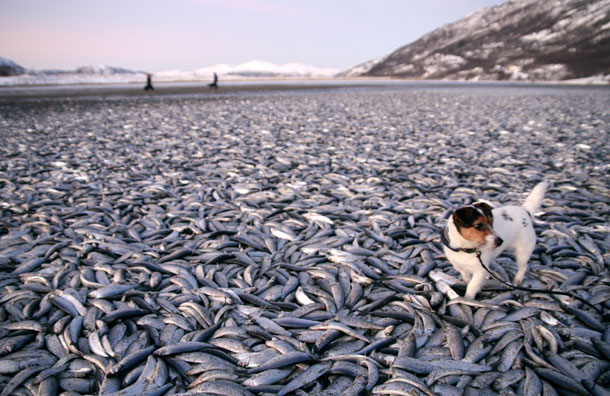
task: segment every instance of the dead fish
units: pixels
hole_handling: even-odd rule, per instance
[[[89,292],[89,296],[93,298],[100,298],[104,299],[105,298],[114,297],[122,294],[137,287],[137,285],[123,284],[116,284],[112,285],[108,285],[95,290]]]
[[[210,394],[228,396],[254,396],[254,394],[250,392],[235,382],[219,380],[209,381],[196,386],[190,392],[200,392],[206,394]]]
[[[264,363],[257,367],[249,369],[248,372],[249,374],[253,374],[257,373],[271,369],[276,369],[296,364],[313,360],[313,357],[309,353],[298,351],[294,351],[276,357]]]
[[[422,374],[429,374],[433,371],[447,369],[454,369],[471,372],[472,373],[478,373],[492,370],[491,366],[469,363],[462,361],[445,360],[433,361],[420,361],[417,359],[405,356],[396,359],[394,363],[396,367]]]
[[[332,363],[328,362],[321,362],[323,363],[318,363],[307,368],[307,369],[297,376],[287,384],[278,392],[278,396],[282,396],[301,388],[303,386],[318,379],[320,377],[324,375],[331,367]]]
[[[526,87],[518,99],[508,91],[468,92],[462,87],[444,91],[391,85],[367,88],[366,96],[349,86],[336,91],[303,90],[302,95],[242,92],[201,102],[184,96],[48,99],[4,101],[0,161],[0,369],[14,393],[135,395],[192,392],[241,396],[254,393],[308,393],[321,395],[400,394],[588,393],[605,395],[609,334],[603,312],[610,302],[606,268],[608,195],[603,150],[607,145],[598,127],[608,123],[605,91],[584,89],[573,95],[549,95],[538,87]],[[501,291],[491,280],[475,302],[461,299],[464,284],[444,257],[437,236],[454,208],[481,198],[498,203],[518,202],[532,181],[544,179],[554,182],[534,225],[539,237],[525,282],[531,288],[569,290],[596,307],[562,296],[555,299],[543,293]],[[511,255],[496,258],[499,273],[510,278],[516,267]]]

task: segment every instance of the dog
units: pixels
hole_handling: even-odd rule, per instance
[[[481,289],[486,277],[486,271],[481,264],[480,259],[488,269],[491,262],[503,252],[508,249],[514,252],[518,268],[517,272],[513,280],[513,284],[518,286],[522,283],[527,267],[528,262],[535,247],[536,241],[536,236],[533,224],[534,215],[540,208],[548,186],[548,182],[542,182],[537,184],[521,206],[505,206],[497,208],[493,208],[486,202],[479,201],[471,205],[460,207],[450,217],[441,235],[444,252],[448,260],[461,275],[463,279],[467,284],[465,298],[474,299]]]

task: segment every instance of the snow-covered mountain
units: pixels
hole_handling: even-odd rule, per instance
[[[25,73],[25,68],[24,68],[11,60],[0,56],[0,77],[5,77],[19,75]]]
[[[102,83],[124,83],[145,81],[145,73],[133,71],[126,69],[117,67],[101,65],[82,66],[74,70],[37,70],[23,69],[21,74],[4,77],[0,77],[0,86],[25,85],[52,85],[75,84]]]
[[[270,62],[254,60],[234,66],[224,64],[220,64],[199,69],[189,72],[175,71],[166,71],[155,74],[155,79],[184,80],[211,79],[214,73],[225,79],[260,78],[301,78],[324,77],[332,77],[338,73],[340,69],[320,68],[314,66],[298,63],[290,63],[281,65],[277,65]]]
[[[215,73],[223,80],[232,80],[254,78],[317,78],[332,77],[338,73],[340,69],[321,68],[299,63],[291,63],[279,65],[264,61],[253,60],[248,62],[236,65],[220,64],[191,71],[172,70],[153,73],[153,82],[196,81],[210,81]],[[140,71],[134,71],[118,67],[98,65],[80,67],[72,71],[60,70],[29,70],[21,68],[21,73],[12,73],[0,78],[0,85],[27,85],[97,83],[118,83],[143,82],[146,78],[146,72]],[[3,65],[21,67],[5,58],[0,58],[0,76]]]
[[[598,75],[610,75],[610,0],[511,0],[502,4],[482,9],[454,23],[445,25],[425,35],[416,41],[400,48],[385,57],[356,66],[339,74],[346,77],[363,76],[397,77],[419,79],[558,80],[574,79]]]

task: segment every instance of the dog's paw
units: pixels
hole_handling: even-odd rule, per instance
[[[523,283],[524,275],[525,274],[521,274],[517,273],[514,278],[513,281],[513,285],[518,286],[519,286]]]
[[[468,292],[464,295],[464,299],[471,300],[475,300],[475,299],[477,293],[468,293]]]

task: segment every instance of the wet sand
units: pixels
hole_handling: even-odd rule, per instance
[[[207,95],[230,94],[245,92],[288,90],[302,90],[332,88],[336,87],[323,84],[274,83],[222,84],[218,89],[210,88],[206,83],[156,83],[153,91],[145,91],[140,84],[92,84],[68,86],[41,86],[31,87],[27,86],[13,87],[0,87],[0,99],[50,98],[56,98],[65,97],[69,98],[118,96],[125,97],[154,97],[170,95]]]
[[[0,101],[27,99],[62,98],[106,98],[111,97],[154,98],[166,96],[197,96],[206,97],[222,95],[229,96],[244,94],[291,92],[322,90],[371,89],[431,89],[454,88],[476,89],[481,88],[516,89],[520,88],[535,89],[560,89],[568,91],[578,89],[606,90],[610,88],[606,86],[568,85],[550,83],[510,82],[496,82],[492,81],[472,82],[448,81],[413,81],[389,79],[371,79],[354,80],[348,79],[304,80],[271,80],[231,81],[221,82],[218,89],[209,87],[207,83],[201,82],[160,82],[152,84],[156,88],[152,91],[145,91],[142,84],[130,83],[85,84],[63,85],[33,86],[0,86]]]

